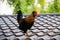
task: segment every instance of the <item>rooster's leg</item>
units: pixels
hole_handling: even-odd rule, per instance
[[[28,33],[27,32],[24,34],[28,36]]]

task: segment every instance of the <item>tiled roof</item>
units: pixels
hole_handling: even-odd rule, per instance
[[[48,14],[50,15],[38,15],[35,19],[34,27],[33,25],[31,29],[30,30],[29,32],[28,30],[28,36],[25,36],[23,33],[18,27],[19,26],[16,19],[17,19],[16,16],[17,15],[0,15],[0,40],[5,40],[3,39],[8,40],[6,39],[10,40],[8,39],[13,40],[60,40],[60,14],[50,14],[52,15]]]

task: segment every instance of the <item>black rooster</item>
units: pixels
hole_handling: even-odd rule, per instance
[[[25,35],[29,35],[27,34],[27,30],[31,28],[33,26],[34,22],[35,16],[37,16],[37,12],[35,11],[31,12],[33,13],[31,14],[25,18],[21,18],[23,17],[22,11],[20,10],[16,12],[18,13],[17,17],[17,21],[19,25],[19,29],[23,31],[25,34]]]

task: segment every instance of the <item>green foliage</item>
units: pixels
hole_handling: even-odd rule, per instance
[[[26,0],[20,0],[20,8],[25,14],[27,11],[27,5]]]
[[[44,13],[45,13],[44,9],[45,3],[46,5],[46,0],[38,0],[38,2],[41,6],[41,9],[43,9],[39,12]]]
[[[59,5],[58,0],[54,0],[54,2],[53,3],[49,3],[48,7],[46,11],[47,12],[53,13],[54,12],[60,12],[60,3]]]
[[[55,10],[55,9],[53,4],[49,4],[47,10],[46,11],[51,13],[56,11]]]
[[[44,6],[45,2],[45,0],[38,0],[38,3]]]
[[[49,3],[49,4],[46,10],[44,10],[44,7],[46,3],[45,1],[47,0],[38,0],[38,4],[42,5],[41,6],[39,9],[39,6],[38,8],[36,4],[36,6],[33,5],[35,0],[7,0],[10,5],[14,7],[14,12],[15,14],[18,10],[22,10],[22,12],[28,14],[26,13],[30,13],[34,10],[38,10],[36,11],[43,13],[51,12],[49,13],[56,12],[60,12],[60,4],[59,0],[54,0],[53,3]]]
[[[60,13],[60,4],[58,4],[58,9]]]
[[[30,8],[31,9],[27,8],[32,5],[31,4],[33,3],[33,0],[8,0],[8,2],[9,4],[14,6],[14,13],[15,13],[20,9],[21,9],[23,13],[27,13],[32,12],[30,11],[34,9]]]
[[[16,6],[17,4],[18,2],[19,4],[19,0],[7,0],[10,5]]]
[[[34,1],[35,0],[26,0],[28,5],[32,5]]]
[[[54,0],[54,1],[53,5],[54,3],[55,12],[56,12],[60,11],[58,9],[58,0]]]

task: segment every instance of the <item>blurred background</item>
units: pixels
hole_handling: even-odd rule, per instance
[[[51,13],[59,13],[60,11],[60,0],[0,0],[0,15],[7,15],[12,14],[16,14],[16,13],[20,8],[24,14],[28,14],[32,12],[34,10],[35,10],[42,14]]]

